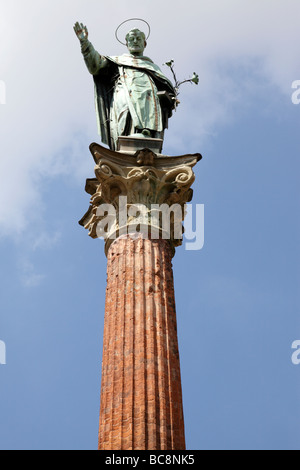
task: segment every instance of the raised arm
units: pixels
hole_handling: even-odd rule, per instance
[[[80,42],[81,46],[81,51],[83,55],[86,65],[89,71],[93,75],[97,75],[102,68],[106,67],[108,60],[102,56],[96,51],[91,43],[88,39],[88,31],[87,27],[82,24],[83,23],[76,22],[73,28]]]

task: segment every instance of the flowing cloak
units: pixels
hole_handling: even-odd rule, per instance
[[[115,149],[117,141],[119,135],[129,135],[136,130],[149,129],[158,135],[162,135],[164,130],[168,125],[168,119],[172,113],[173,103],[171,98],[175,95],[174,86],[163,74],[159,67],[152,62],[148,57],[138,57],[127,54],[115,57],[103,56],[96,52],[91,43],[86,40],[82,45],[82,51],[88,69],[93,76],[95,85],[95,101],[98,129],[102,142],[108,145],[111,149]]]

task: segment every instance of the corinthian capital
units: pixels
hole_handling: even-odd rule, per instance
[[[141,232],[146,233],[149,237],[169,239],[172,246],[177,246],[182,243],[179,228],[182,224],[184,217],[184,207],[186,203],[191,201],[193,193],[191,186],[195,179],[193,168],[198,161],[202,158],[200,154],[178,156],[174,157],[159,156],[148,149],[139,150],[133,155],[112,151],[97,144],[91,144],[90,149],[96,164],[95,169],[95,178],[87,180],[86,190],[91,196],[91,204],[89,210],[79,223],[89,230],[89,235],[93,238],[103,237],[106,242],[106,251],[114,239],[123,234]]]

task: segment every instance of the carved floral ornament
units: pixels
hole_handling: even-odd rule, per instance
[[[184,205],[192,199],[193,192],[191,186],[195,180],[195,176],[192,167],[203,157],[199,154],[176,157],[164,157],[158,156],[148,149],[140,150],[134,155],[121,154],[120,152],[113,152],[97,144],[92,144],[90,149],[96,163],[95,170],[96,178],[87,180],[86,191],[92,196],[89,210],[79,223],[89,230],[89,235],[93,238],[99,238],[99,224],[106,214],[102,210],[99,214],[99,208],[109,204],[113,206],[116,213],[112,222],[109,233],[101,235],[107,241],[112,238],[112,233],[118,236],[131,226],[141,225],[148,230],[149,226],[154,226],[161,233],[162,229],[160,219],[153,209],[153,205],[158,206],[166,205],[171,206],[175,204],[180,208],[180,215],[171,213],[171,228],[170,241],[173,246],[181,245],[181,240],[174,240],[174,224],[179,221],[181,225],[184,218]],[[124,201],[126,196],[126,207],[127,219],[119,221],[120,201]],[[136,205],[143,205],[144,211],[143,217],[130,215],[130,210]]]

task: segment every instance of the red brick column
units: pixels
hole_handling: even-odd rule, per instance
[[[172,250],[167,240],[148,240],[137,234],[135,240],[128,235],[119,238],[110,246],[108,254],[106,306],[104,333],[99,441],[99,450],[185,450],[185,442],[181,384],[172,265]]]

